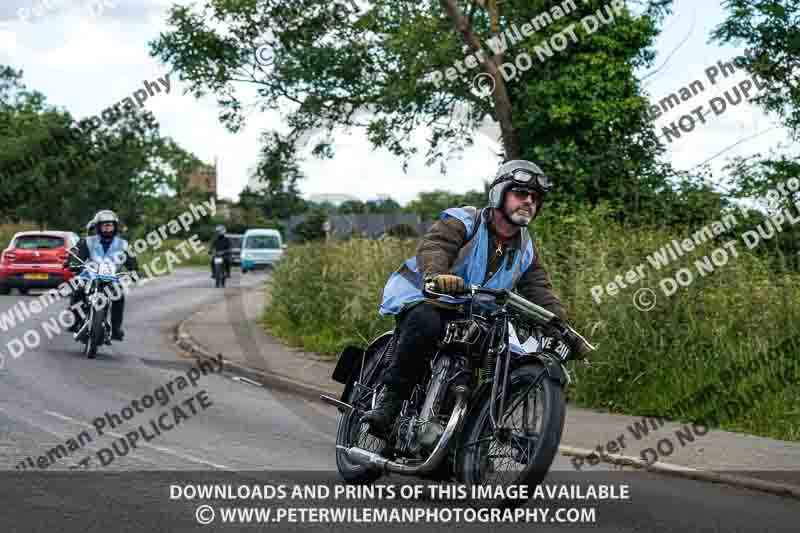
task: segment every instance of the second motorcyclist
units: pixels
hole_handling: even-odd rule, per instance
[[[120,221],[116,214],[109,210],[103,210],[98,212],[90,223],[95,225],[95,234],[80,241],[76,247],[75,255],[78,259],[70,255],[68,261],[70,268],[77,268],[82,265],[78,260],[88,263],[99,264],[105,262],[114,262],[118,267],[123,266],[132,273],[138,270],[138,263],[135,257],[128,252],[129,246],[127,241],[118,236]],[[117,287],[117,292],[111,300],[111,313],[112,339],[120,341],[124,338],[123,324],[125,303],[124,292],[121,287]],[[74,306],[83,299],[83,290],[77,290],[72,292],[70,300],[75,321],[70,329],[73,333],[78,331],[80,324],[77,311]]]

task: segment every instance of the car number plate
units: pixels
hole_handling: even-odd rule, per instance
[[[48,278],[48,274],[46,273],[32,273],[28,274],[24,274],[24,279],[39,280],[47,280]]]

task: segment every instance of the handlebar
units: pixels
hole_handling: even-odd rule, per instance
[[[589,351],[595,351],[596,347],[587,341],[584,337],[568,324],[553,313],[506,289],[492,289],[473,285],[469,286],[465,292],[457,295],[444,294],[433,291],[435,285],[432,281],[423,284],[422,293],[424,297],[437,297],[448,296],[456,298],[474,296],[478,294],[485,294],[505,299],[507,304],[515,310],[531,318],[542,325],[556,329],[564,338],[574,346],[576,341],[580,340],[585,345]]]
[[[475,285],[469,286],[466,291],[460,294],[454,295],[438,293],[433,290],[435,286],[434,282],[431,281],[423,284],[422,292],[425,297],[453,297],[457,298],[460,297],[473,296],[476,294],[487,294],[497,297],[501,297],[506,295],[510,292],[505,289],[494,289],[486,288]]]

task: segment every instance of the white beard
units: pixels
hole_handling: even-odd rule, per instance
[[[524,215],[517,212],[511,213],[509,217],[515,224],[527,226],[531,221],[533,217],[529,215]]]

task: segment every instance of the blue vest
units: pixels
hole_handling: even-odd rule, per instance
[[[90,261],[99,264],[105,262],[110,262],[117,265],[117,269],[125,263],[126,255],[125,253],[128,249],[128,242],[116,236],[113,239],[107,251],[105,252],[99,236],[91,236],[86,239],[87,246],[90,254]]]
[[[459,251],[458,255],[448,273],[462,277],[467,285],[481,285],[488,288],[499,289],[513,289],[520,277],[533,264],[534,252],[532,241],[526,229],[521,231],[521,247],[522,253],[506,254],[502,263],[492,277],[484,283],[488,261],[488,245],[490,237],[486,218],[490,212],[487,208],[479,211],[475,207],[449,208],[441,213],[440,219],[455,217],[465,224],[467,231],[467,241]],[[384,288],[383,297],[379,312],[384,315],[397,315],[408,305],[425,299],[421,291],[423,281],[422,274],[417,267],[416,256],[408,259],[391,275]],[[438,301],[456,304],[467,301],[463,298],[441,297]],[[514,263],[508,264],[510,260]]]

